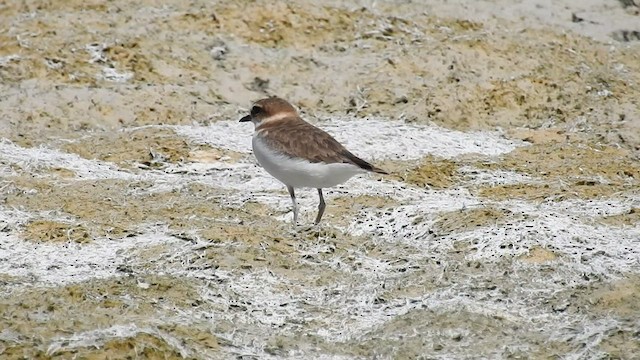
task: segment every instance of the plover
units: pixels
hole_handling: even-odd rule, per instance
[[[295,195],[295,188],[316,188],[319,196],[319,205],[315,224],[320,223],[326,206],[323,196],[322,189],[343,183],[355,175],[370,172],[387,174],[387,172],[354,155],[328,133],[303,120],[292,105],[279,97],[270,97],[255,102],[250,110],[250,114],[241,118],[240,122],[253,122],[255,129],[252,140],[253,152],[259,164],[271,175],[286,185],[293,204],[293,223],[297,224],[298,210]]]

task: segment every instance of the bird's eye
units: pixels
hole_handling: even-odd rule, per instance
[[[262,108],[258,106],[253,106],[251,110],[251,116],[255,116],[261,112],[262,112]]]

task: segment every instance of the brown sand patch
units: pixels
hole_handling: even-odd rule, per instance
[[[640,164],[628,150],[606,146],[598,146],[585,144],[553,143],[532,144],[534,145],[519,148],[504,156],[496,163],[480,163],[475,165],[481,168],[509,170],[527,174],[543,179],[544,183],[513,184],[479,187],[471,191],[480,195],[497,199],[521,198],[538,200],[550,198],[556,200],[560,200],[568,198],[582,198],[589,199],[609,196],[631,190],[640,182]]]
[[[514,65],[520,70],[513,76],[499,76],[495,79],[488,79],[475,89],[463,84],[465,94],[477,93],[473,95],[468,109],[475,108],[479,119],[469,120],[473,122],[491,121],[486,116],[503,119],[510,117],[509,125],[520,125],[536,127],[550,121],[559,125],[581,116],[589,117],[591,121],[598,122],[597,115],[589,112],[595,109],[584,102],[585,96],[604,106],[607,110],[598,116],[610,117],[609,108],[615,113],[615,105],[618,101],[629,102],[628,93],[632,85],[625,74],[611,71],[607,68],[611,54],[606,50],[590,46],[584,39],[579,39],[570,34],[549,36],[550,42],[528,41],[531,37],[539,36],[548,37],[551,33],[541,30],[520,32],[521,42],[504,43],[493,36],[487,38],[481,37],[461,42],[468,47],[455,46],[456,51],[466,52],[475,50],[478,57],[488,57],[476,65],[466,64],[469,68],[487,67],[487,73],[501,73],[502,69],[513,68],[513,66],[503,66],[504,60],[517,58]],[[606,92],[622,96],[625,100],[604,96]],[[536,62],[528,54],[537,53],[537,59],[548,59]],[[571,46],[577,52],[569,52],[561,43]],[[557,64],[565,64],[576,71],[569,71]],[[631,110],[628,106],[617,109],[621,112]],[[590,64],[585,67],[579,67],[586,61]],[[451,116],[451,112],[443,111],[446,115]],[[567,96],[568,92],[577,96]]]
[[[68,169],[56,167],[54,168],[49,169],[49,173],[58,177],[66,179],[74,178],[76,175],[74,171]]]
[[[634,226],[640,223],[640,208],[631,208],[628,212],[621,214],[616,215],[606,216],[599,220],[604,223],[609,225],[622,227],[625,226]]]
[[[640,353],[640,342],[638,339],[638,335],[637,331],[631,331],[627,329],[617,331],[612,334],[603,340],[601,346],[604,352],[612,359],[619,359],[632,358]]]
[[[130,73],[134,81],[147,82],[160,82],[164,78],[156,73],[149,57],[153,54],[147,47],[132,39],[119,43],[108,44],[114,39],[99,37],[98,33],[111,32],[127,23],[126,17],[120,17],[113,12],[102,10],[97,7],[82,7],[82,11],[85,15],[102,14],[83,26],[92,31],[74,31],[76,24],[69,19],[67,10],[53,8],[47,11],[52,16],[23,17],[19,27],[39,32],[6,38],[0,49],[0,55],[19,54],[18,58],[5,66],[0,66],[0,76],[9,81],[19,81],[26,78],[43,78],[54,80],[56,84],[65,83],[95,85],[105,78],[109,81],[120,81],[115,79],[109,79],[108,70],[121,74]]]
[[[199,249],[188,254],[190,267],[197,269],[213,267],[229,271],[240,268],[244,271],[268,270],[293,279],[302,279],[306,276],[313,276],[314,268],[307,263],[318,263],[345,252],[359,241],[355,238],[347,236],[332,228],[318,228],[307,224],[301,224],[294,228],[292,224],[287,222],[279,222],[270,217],[254,217],[250,223],[210,222],[206,228],[199,229],[196,235],[199,241]],[[161,255],[157,251],[144,249],[138,255],[143,259],[151,261]],[[301,249],[314,244],[319,247],[315,250],[300,256]],[[331,277],[338,275],[333,271],[329,271],[321,277],[329,282]],[[192,237],[189,235],[183,234],[188,241]]]
[[[517,128],[515,129],[510,129],[507,133],[507,137],[529,142],[535,144],[558,143],[566,142],[571,137],[564,130],[556,128],[554,129],[535,129]]]
[[[522,352],[509,352],[520,357],[525,357],[530,354],[540,352],[544,354],[563,353],[566,347],[565,342],[548,341],[537,332],[529,328],[522,330],[506,317],[494,314],[490,315],[462,308],[455,311],[446,313],[442,311],[417,308],[391,319],[375,329],[375,333],[364,342],[360,342],[358,347],[353,350],[352,356],[369,358],[378,356],[385,357],[396,357],[406,359],[420,358],[425,353],[440,355],[462,343],[472,342],[483,349],[499,349],[503,343],[504,335],[496,335],[508,331],[517,331],[522,341],[537,343],[544,342],[545,349],[535,346],[528,348],[526,353]],[[433,325],[437,323],[440,331],[434,343],[426,343],[423,337],[406,333],[403,329],[410,328],[415,330],[415,334],[429,332]],[[402,343],[394,343],[390,334],[404,334]],[[460,323],[466,324],[465,328],[459,327]]]
[[[640,277],[636,274],[620,274],[620,279],[613,281],[597,281],[585,286],[581,286],[559,293],[550,302],[555,311],[567,311],[574,315],[583,314],[591,319],[612,318],[616,320],[617,328],[610,328],[605,332],[599,333],[603,336],[598,346],[612,358],[633,358],[640,350],[640,342],[638,342],[637,315],[640,311]]]
[[[557,201],[562,201],[568,199],[593,199],[604,198],[633,190],[634,186],[621,186],[602,184],[596,184],[589,182],[577,181],[564,183],[557,181],[556,182],[547,184],[516,184],[500,185],[470,189],[472,194],[497,200],[522,199],[538,201],[548,200]]]
[[[627,150],[610,146],[579,143],[570,144],[566,143],[554,143],[550,144],[535,144],[531,146],[517,148],[510,153],[503,156],[500,162],[489,166],[526,173],[533,176],[554,179],[561,178],[566,180],[575,179],[595,179],[600,178],[613,183],[623,183],[631,181],[640,182],[640,163],[632,157],[632,153]]]
[[[388,197],[365,195],[360,196],[341,196],[327,201],[327,208],[324,215],[330,218],[331,223],[335,223],[346,226],[355,220],[357,220],[357,214],[361,211],[371,211],[371,209],[380,209],[392,207],[400,204],[396,200]]]
[[[608,46],[570,33],[560,34],[551,29],[512,31],[511,25],[497,28],[479,21],[441,18],[393,4],[380,4],[369,10],[340,5],[319,7],[293,3],[263,1],[195,6],[173,3],[168,14],[145,3],[127,4],[117,1],[106,9],[54,3],[45,6],[7,5],[5,16],[14,32],[5,38],[6,55],[19,53],[21,57],[0,68],[7,83],[15,84],[28,79],[53,80],[38,89],[42,94],[28,90],[23,96],[53,101],[46,109],[61,121],[57,128],[69,122],[99,129],[104,119],[81,112],[62,118],[53,111],[71,102],[83,107],[124,94],[112,106],[127,113],[144,103],[132,116],[109,116],[109,123],[120,120],[124,123],[180,122],[189,119],[206,119],[210,111],[232,111],[267,92],[280,94],[312,111],[320,110],[332,113],[376,114],[422,122],[434,122],[445,127],[461,129],[489,129],[514,126],[537,128],[546,126],[579,132],[590,140],[603,140],[632,149],[640,143],[636,121],[632,121],[640,71],[635,50]],[[90,98],[75,99],[56,86],[61,82],[97,85],[106,91]],[[109,81],[97,80],[104,67],[133,73],[131,82],[141,87],[112,87]],[[210,54],[211,47],[220,42],[229,54],[220,60]],[[104,42],[100,59],[94,61],[86,46]],[[52,122],[35,111],[34,117],[43,127]],[[267,83],[267,88],[250,86],[257,77]],[[272,49],[288,48],[286,53],[277,53],[278,61],[274,63]],[[157,113],[149,117],[145,107],[156,103]],[[140,27],[158,36],[140,38]],[[84,21],[76,22],[75,11],[82,12]],[[32,34],[18,40],[14,34]],[[24,123],[27,114],[20,114],[19,123]],[[333,81],[324,81],[329,73]]]
[[[187,157],[188,161],[200,163],[210,163],[219,161],[236,162],[247,155],[226,149],[211,148],[207,148],[202,146],[199,149],[190,151]]]
[[[121,180],[105,180],[103,181],[77,181],[61,183],[56,186],[50,184],[36,192],[30,191],[24,192],[12,191],[6,199],[6,205],[34,212],[51,211],[60,211],[73,216],[90,232],[92,237],[100,237],[119,238],[136,233],[136,229],[141,225],[135,222],[143,220],[145,211],[142,207],[141,199],[130,195],[138,189],[151,186],[147,183],[132,183]],[[31,185],[29,179],[22,178],[23,186],[32,187],[37,184]]]
[[[144,191],[153,185],[147,182],[133,182],[122,180],[91,180],[60,183],[55,186],[45,183],[42,187],[39,181],[28,178],[18,178],[22,184],[11,186],[6,193],[5,205],[34,212],[51,211],[60,211],[72,216],[79,221],[92,237],[105,237],[116,239],[134,235],[150,224],[168,224],[173,231],[178,233],[189,230],[207,229],[212,221],[228,219],[250,219],[262,205],[254,204],[245,209],[224,206],[222,200],[228,192],[200,184],[192,184],[176,191],[149,194]],[[38,187],[37,191],[29,190]],[[262,208],[263,214],[268,211]]]
[[[137,204],[135,208],[145,212],[138,216],[139,222],[154,221],[168,224],[172,232],[180,233],[187,231],[195,231],[207,237],[211,236],[222,240],[227,239],[224,232],[218,233],[215,226],[216,222],[222,222],[231,226],[241,219],[252,219],[256,221],[262,221],[267,224],[271,224],[268,217],[259,216],[260,213],[269,213],[268,207],[264,205],[255,203],[246,207],[227,207],[223,205],[224,198],[228,196],[228,192],[221,192],[217,189],[198,184],[193,184],[178,192],[151,194],[140,199],[141,203]],[[151,203],[154,210],[150,211],[148,207]],[[249,229],[245,228],[243,233],[247,234]],[[250,239],[241,237],[244,241]]]
[[[510,211],[505,209],[500,209],[489,207],[483,207],[481,208],[465,209],[440,213],[432,227],[432,231],[437,235],[444,235],[472,230],[480,227],[502,223],[506,221],[514,221],[517,216]]]
[[[363,7],[350,10],[338,7],[315,7],[311,8],[294,3],[258,1],[249,3],[227,3],[216,8],[216,19],[219,23],[219,28],[241,37],[246,41],[260,44],[266,46],[283,46],[312,47],[331,44],[336,47],[340,44],[346,44],[357,39],[369,39],[386,40],[407,37],[408,33],[405,28],[410,24],[401,18],[388,16],[383,20],[379,16],[375,16],[367,9]],[[205,13],[202,18],[206,19],[211,16]]]
[[[141,47],[140,43],[133,41],[132,42],[120,43],[108,46],[104,49],[104,53],[107,60],[117,65],[120,72],[132,72],[135,81],[146,82],[160,82],[164,80],[155,70],[151,62],[144,54],[148,49]]]
[[[635,317],[640,311],[640,278],[637,276],[632,276],[612,283],[602,284],[593,290],[589,297],[594,306],[595,310],[599,312],[606,313],[613,312],[624,317]]]
[[[82,243],[90,242],[92,240],[88,230],[82,226],[55,221],[45,220],[35,220],[26,224],[23,235],[26,239],[41,242],[65,242],[69,241],[73,242]]]
[[[220,343],[227,345],[227,340],[220,339],[205,328],[201,328],[190,326],[172,324],[168,325],[163,325],[159,327],[161,330],[171,334],[181,339],[191,348],[198,349],[202,349],[208,352],[211,351],[215,352],[220,350]],[[191,305],[197,304],[197,300]]]
[[[14,285],[18,285],[23,283],[24,282],[24,278],[22,277],[9,275],[4,273],[0,274],[0,285],[3,286],[10,285],[8,284]]]
[[[411,161],[393,160],[386,159],[386,160],[375,161],[375,165],[383,169],[389,173],[389,175],[382,175],[386,178],[392,178],[396,180],[402,181],[403,177],[409,170],[418,166],[419,161],[415,160]]]
[[[413,162],[385,161],[379,165],[390,173],[389,177],[421,187],[427,187],[439,189],[447,188],[455,185],[458,179],[457,173],[458,165],[454,161],[446,159],[440,159],[430,155],[423,158],[417,165]]]
[[[17,197],[23,197],[27,198],[31,195],[41,192],[51,191],[54,185],[51,181],[39,177],[24,175],[19,175],[17,176],[13,176],[5,177],[6,185],[0,194],[6,203],[8,198]]]
[[[189,264],[193,269],[214,267],[226,270],[241,269],[248,271],[252,271],[266,268],[273,272],[292,267],[292,262],[285,257],[295,255],[296,240],[287,236],[291,231],[290,225],[271,224],[269,225],[233,225],[211,224],[210,228],[201,231],[202,240],[205,244],[198,250],[190,254]],[[268,219],[264,219],[264,223],[269,223]],[[144,259],[146,254],[141,254]]]
[[[63,343],[61,350],[55,352],[56,355],[81,357],[86,356],[96,356],[100,358],[123,358],[137,354],[154,357],[160,353],[171,358],[179,358],[179,353],[175,347],[153,334],[145,332],[145,328],[154,329],[154,318],[174,315],[172,311],[167,312],[163,309],[171,309],[175,307],[192,307],[194,303],[202,303],[195,286],[194,279],[181,279],[165,276],[148,275],[139,277],[121,277],[75,284],[52,288],[31,289],[3,297],[0,301],[0,307],[6,310],[0,320],[0,328],[13,332],[22,340],[18,342],[4,342],[3,356],[15,356],[32,358],[45,355],[41,349],[49,345],[45,340],[62,337],[134,323],[140,328],[141,332],[130,337],[114,338],[97,347],[91,346],[83,346],[66,350]],[[162,329],[170,335],[176,330],[180,336],[190,332],[194,337],[186,336],[204,348],[216,347],[211,335],[206,336],[203,328],[196,324],[185,326],[172,326],[168,324]]]
[[[559,256],[551,250],[539,247],[534,247],[530,249],[528,253],[519,257],[520,260],[524,262],[534,264],[538,264],[547,262],[555,260]]]
[[[112,162],[124,167],[134,168],[145,167],[162,168],[168,164],[193,160],[218,160],[224,158],[230,161],[239,159],[242,155],[229,150],[216,149],[201,145],[192,145],[169,129],[146,127],[139,129],[114,133],[112,132],[86,137],[62,146],[65,151],[72,152],[87,159],[97,159]]]
[[[273,217],[273,210],[267,206],[256,202],[248,202],[240,207],[229,207],[222,205],[229,192],[220,192],[216,189],[202,184],[190,184],[178,194],[172,193],[163,193],[152,195],[153,202],[157,204],[156,210],[145,215],[149,218],[169,224],[170,232],[191,238],[191,232],[201,239],[220,242],[237,240],[257,245],[263,237],[274,236],[273,227],[279,224]],[[254,228],[254,224],[261,224]],[[146,201],[152,200],[148,197]]]
[[[637,319],[637,314],[640,313],[640,278],[636,275],[632,275],[615,282],[603,285],[595,289],[589,300],[590,304],[596,303],[593,307],[596,312],[606,315],[615,314],[622,318],[620,329],[612,332],[602,341],[602,348],[607,354],[613,358],[631,358],[640,352],[640,342],[638,338]]]
[[[272,216],[264,215],[260,215],[254,210],[250,210],[245,213],[244,220],[214,221],[210,221],[206,227],[201,227],[196,229],[195,234],[202,240],[211,242],[213,244],[218,244],[230,241],[238,241],[253,244],[258,244],[263,241],[270,239],[279,239],[290,231],[294,225],[278,224]],[[284,232],[280,236],[273,232],[273,227],[278,228]],[[260,212],[268,212],[267,208],[258,210]],[[189,224],[184,224],[186,228]],[[179,230],[181,225],[178,225]]]
[[[256,203],[249,203],[241,208],[226,212],[219,212],[215,218],[202,214],[186,219],[179,216],[183,211],[175,208],[167,216],[171,234],[187,241],[186,245],[196,244],[193,249],[175,259],[169,251],[173,251],[162,246],[140,249],[135,255],[143,264],[156,264],[160,272],[168,263],[179,262],[170,266],[186,267],[193,270],[214,268],[226,271],[238,271],[249,272],[267,270],[295,281],[301,281],[312,278],[317,283],[330,284],[340,272],[336,269],[325,269],[322,274],[317,273],[317,266],[336,257],[345,256],[355,247],[359,246],[361,239],[347,235],[328,225],[318,227],[308,223],[304,223],[306,216],[302,216],[301,223],[295,227],[288,221],[279,221],[274,217],[273,210]],[[352,263],[354,258],[342,260],[348,264]]]
[[[173,359],[177,360],[188,359],[198,359],[195,357],[183,357],[178,349],[161,336],[154,334],[146,333],[143,331],[134,335],[114,338],[100,345],[82,346],[76,347],[68,350],[64,349],[52,352],[48,352],[45,354],[63,358],[111,359],[133,359],[137,358],[156,359]]]
[[[141,332],[132,336],[124,337],[120,337],[107,341],[103,344],[99,345],[78,346],[71,349],[61,349],[53,351],[45,350],[34,347],[34,344],[30,342],[26,344],[6,341],[0,341],[3,350],[2,355],[7,359],[26,359],[76,358],[91,359],[131,359],[140,358],[157,359],[155,358],[182,360],[185,359],[196,359],[192,357],[183,357],[178,350],[164,339],[156,335]]]

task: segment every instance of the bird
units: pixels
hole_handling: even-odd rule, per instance
[[[295,108],[284,99],[273,96],[254,102],[248,115],[241,118],[239,122],[252,122],[254,126],[252,145],[254,155],[260,165],[268,173],[286,186],[293,204],[293,225],[298,223],[298,208],[295,195],[295,188],[317,188],[319,199],[318,211],[314,224],[317,225],[321,222],[326,206],[323,195],[322,189],[332,187],[345,182],[355,175],[366,173],[388,174],[388,172],[358,157],[348,150],[332,136],[323,130],[302,119]]]

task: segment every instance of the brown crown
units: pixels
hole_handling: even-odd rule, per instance
[[[282,114],[289,113],[293,115],[297,115],[296,109],[289,103],[285,100],[277,97],[271,97],[256,101],[252,109],[252,116],[260,119],[264,119],[272,116],[276,114]]]

